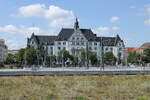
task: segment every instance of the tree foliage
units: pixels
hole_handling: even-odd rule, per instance
[[[140,59],[140,54],[139,54],[135,52],[130,52],[128,55],[127,61],[129,62],[127,63],[133,63],[131,64],[138,63]]]
[[[150,49],[145,49],[143,54],[142,59],[144,63],[150,63]]]
[[[8,54],[5,60],[5,64],[15,64],[16,63],[16,59],[15,55],[11,54]]]
[[[20,49],[16,55],[16,63],[20,65],[22,65],[24,62],[24,58],[25,60],[24,56],[26,49]]]
[[[91,52],[90,50],[86,51],[83,49],[81,52],[80,58],[83,63],[85,64],[86,60],[87,61],[91,61],[92,66],[93,65],[97,64],[97,57],[95,52]],[[88,59],[89,60],[87,60],[87,59]]]
[[[116,59],[112,52],[106,52],[103,56],[103,60],[105,64],[111,65],[115,64],[116,60]]]
[[[28,65],[32,65],[37,64],[37,59],[36,50],[33,48],[27,48],[24,55],[26,57],[25,61],[26,59],[26,64]]]

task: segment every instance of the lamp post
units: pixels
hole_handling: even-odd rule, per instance
[[[44,66],[46,66],[47,58],[48,50],[48,46],[47,48],[48,44],[48,43],[45,44],[44,57]]]
[[[104,70],[103,57],[103,42],[102,44],[103,41],[101,36],[100,46],[101,48],[101,61],[100,59],[101,63],[100,61],[101,66],[103,69]]]
[[[62,68],[65,67],[63,66],[64,62],[63,57],[64,59],[63,54],[63,50],[62,53],[62,58],[61,56],[62,60]]]
[[[25,53],[24,57],[25,63],[24,63],[26,67],[27,63],[27,56],[26,52],[27,48],[25,49]]]
[[[89,69],[89,58],[88,54],[89,50],[87,49],[89,49],[88,44],[89,42],[87,40],[86,47],[86,56],[87,64],[86,62],[87,66],[87,69]]]

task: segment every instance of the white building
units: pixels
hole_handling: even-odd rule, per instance
[[[107,52],[111,52],[117,57],[119,57],[124,58],[125,54],[125,46],[123,41],[118,35],[115,37],[97,37],[96,34],[93,33],[91,29],[82,29],[79,27],[79,23],[77,19],[74,25],[74,28],[62,28],[58,36],[44,36],[32,34],[31,38],[28,38],[28,42],[27,45],[32,47],[37,48],[39,44],[40,45],[43,45],[48,48],[48,54],[51,55],[57,55],[60,50],[66,49],[71,54],[77,56],[79,56],[81,52],[81,50],[86,49],[88,46],[89,48],[89,49],[97,54],[97,58],[101,59],[100,58],[101,54]]]
[[[7,55],[7,46],[5,45],[5,41],[2,39],[0,39],[0,60],[6,59],[5,58]]]

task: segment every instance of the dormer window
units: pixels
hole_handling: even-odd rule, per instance
[[[75,40],[75,37],[73,37],[72,40]]]

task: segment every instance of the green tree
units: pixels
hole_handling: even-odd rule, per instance
[[[70,55],[68,51],[66,50],[60,50],[62,51],[58,52],[58,56],[59,56],[62,62],[62,59],[64,63],[65,62],[70,58]]]
[[[83,49],[81,52],[80,59],[83,65],[84,63],[84,66],[87,58],[87,54],[85,50]]]
[[[24,58],[25,60],[24,54],[25,56],[25,50],[27,49],[20,49],[16,55],[16,60],[17,64],[21,65],[24,64]]]
[[[145,63],[150,63],[150,49],[145,49],[142,57],[142,61]]]
[[[8,54],[5,60],[5,64],[15,64],[16,63],[16,59],[15,55],[11,54]]]
[[[105,64],[111,65],[115,64],[116,60],[116,59],[112,52],[106,52],[103,56],[103,60]]]
[[[56,56],[54,55],[50,55],[52,56],[48,56],[47,59],[48,65],[53,66],[56,62]]]
[[[84,65],[87,60],[87,57],[89,62],[90,60],[92,65],[98,64],[97,63],[97,56],[95,52],[91,52],[90,50],[86,51],[83,49],[81,52],[80,58],[82,63],[83,63]]]
[[[36,50],[35,49],[30,47],[31,48],[27,48],[25,52],[26,60],[27,65],[32,65],[37,64],[37,59]]]
[[[48,57],[48,55],[46,51],[42,45],[38,45],[38,48],[36,50],[37,59],[37,63],[38,65],[42,65],[45,60],[46,62],[46,60]]]
[[[135,64],[133,63],[138,63],[138,60],[140,60],[140,54],[139,54],[135,52],[131,52],[128,54],[127,61],[129,63]]]
[[[89,58],[91,62],[92,65],[96,65],[97,63],[97,56],[95,52],[90,52],[89,54]]]

